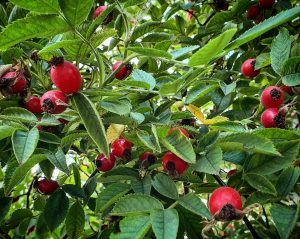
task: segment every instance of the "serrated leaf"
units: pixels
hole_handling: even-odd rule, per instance
[[[135,180],[131,182],[131,186],[134,192],[138,194],[138,193],[143,194],[150,195],[152,185],[151,182],[151,177],[152,176],[148,175],[144,177],[145,178]]]
[[[131,41],[133,42],[138,38],[142,36],[147,33],[151,32],[152,31],[158,27],[163,23],[160,22],[146,22],[142,24],[135,28],[133,32],[131,37]]]
[[[43,57],[44,54],[50,53],[57,49],[66,47],[73,44],[77,44],[81,42],[79,39],[75,39],[73,40],[62,40],[58,42],[51,43],[47,45],[42,49],[38,52],[39,57]]]
[[[3,197],[1,198],[0,199],[0,206],[1,204],[0,211],[0,222],[4,219],[10,208],[12,202],[12,198],[10,197]]]
[[[191,103],[205,96],[209,93],[213,91],[214,91],[219,88],[219,86],[218,84],[214,84],[206,85],[199,84],[192,88],[188,91],[187,96],[185,102],[186,104],[190,104],[188,107],[193,107],[190,103]],[[193,106],[195,107],[197,106]],[[190,111],[190,108],[189,109]]]
[[[164,210],[156,210],[151,212],[150,216],[152,227],[152,228],[157,239],[176,239],[177,237],[177,233],[179,225],[179,217],[177,211],[174,209],[168,209]]]
[[[40,137],[39,140],[46,143],[51,144],[60,145],[61,141],[61,139],[57,136],[54,134],[48,132],[40,131],[39,133]]]
[[[32,113],[25,109],[17,107],[10,107],[3,110],[1,116],[0,114],[0,119],[5,119],[14,121],[18,121],[28,123],[37,122],[38,120],[36,116]]]
[[[219,146],[215,146],[207,152],[207,154],[199,158],[196,163],[195,168],[196,171],[201,172],[218,175],[220,171],[220,164],[221,166],[223,156],[221,148]]]
[[[155,138],[154,140],[153,137],[151,137],[147,131],[138,131],[137,134],[138,137],[144,145],[151,149],[155,151],[157,151],[157,146],[155,142]]]
[[[67,234],[69,238],[74,239],[78,238],[84,230],[85,220],[85,214],[80,202],[76,201],[70,208],[70,209],[67,215],[65,223],[66,229]]]
[[[49,197],[45,206],[44,212],[43,213],[45,221],[49,229],[53,232],[64,220],[67,214],[69,205],[69,200],[65,193],[65,192],[60,189],[58,189]]]
[[[236,28],[232,28],[222,33],[217,37],[211,40],[204,46],[200,49],[190,58],[189,63],[188,63],[190,67],[202,65],[206,65],[225,48],[231,40],[235,34],[237,30]]]
[[[79,139],[79,138],[83,138],[88,136],[89,135],[85,132],[78,132],[74,133],[67,135],[66,136],[62,138],[61,142],[61,146],[64,147],[68,146],[69,148],[74,142],[75,141]]]
[[[7,194],[12,191],[14,187],[20,183],[24,179],[26,175],[32,167],[46,159],[46,156],[44,155],[33,155],[23,164],[18,166],[12,173],[8,182],[6,183],[5,184],[5,190],[6,194]]]
[[[271,60],[271,65],[272,67],[276,73],[280,74],[284,63],[288,58],[290,53],[291,45],[291,41],[288,30],[284,28],[279,31],[279,33],[276,37],[272,42],[271,50],[270,54]]]
[[[152,182],[153,187],[162,195],[172,199],[177,199],[179,195],[178,194],[177,188],[176,185],[172,179],[168,176],[164,174],[160,173],[154,177],[154,178]]]
[[[293,130],[289,130],[276,128],[260,128],[252,132],[254,133],[254,134],[263,136],[269,139],[276,140],[281,140],[285,139],[286,140],[294,140],[299,139],[299,135]]]
[[[62,19],[56,15],[37,15],[35,16],[29,16],[25,18],[19,19],[15,21],[11,24],[6,27],[0,34],[0,41],[1,43],[0,50],[5,50],[14,45],[28,39],[35,38],[43,38],[57,35],[57,34],[65,32],[70,30],[69,25]]]
[[[206,206],[199,197],[192,193],[188,193],[190,194],[185,195],[182,197],[180,197],[178,201],[180,205],[191,212],[196,214],[202,217],[207,217],[205,218],[211,219],[211,214]]]
[[[134,47],[128,47],[127,49],[130,51],[137,53],[144,56],[155,57],[160,57],[170,59],[172,58],[172,55],[169,53],[165,51],[152,48]]]
[[[300,175],[300,170],[299,168],[295,168],[289,167],[291,168],[288,168],[281,173],[277,181],[276,188],[278,196],[282,197],[286,197],[292,190],[297,182]]]
[[[112,213],[116,215],[127,216],[143,213],[148,213],[153,210],[158,209],[163,209],[163,206],[161,202],[157,199],[153,197],[147,195],[139,194],[132,194],[125,196],[118,201],[113,209]]]
[[[251,186],[261,192],[267,193],[276,196],[277,193],[274,185],[265,177],[259,174],[252,173],[248,173],[244,176],[245,178],[245,179],[250,185]]]
[[[6,125],[1,125],[0,128],[0,140],[1,140],[10,136],[14,133],[15,129],[16,128]]]
[[[48,13],[46,14],[53,13],[59,13],[59,9],[58,0],[38,0],[40,1],[34,0],[11,0],[9,1],[21,7],[22,8],[27,9],[27,10],[39,13],[44,13],[42,14]]]
[[[132,75],[131,75],[134,80],[136,81],[140,81],[148,84],[149,85],[149,89],[151,90],[155,87],[156,83],[156,81],[155,79],[151,74],[144,71],[143,70],[135,69],[134,71],[133,69]]]
[[[171,54],[173,59],[175,59],[180,58],[180,57],[185,55],[186,54],[195,50],[199,48],[201,46],[196,45],[194,46],[183,47],[178,50],[172,51]]]
[[[285,11],[281,11],[280,13],[273,17],[271,17],[267,19],[261,23],[257,25],[256,25],[241,35],[231,43],[229,44],[225,50],[227,52],[236,48],[258,37],[274,28],[278,27],[278,26],[295,18],[300,15],[300,6],[298,6],[291,9]]]
[[[56,167],[60,170],[68,175],[70,174],[70,171],[68,167],[66,162],[66,158],[64,153],[62,149],[59,147],[55,153],[49,152],[47,155],[48,160]]]
[[[114,204],[116,202],[130,190],[130,186],[129,184],[121,183],[115,183],[108,186],[102,191],[99,194],[96,201],[96,206],[95,213],[102,212],[110,206]]]
[[[112,99],[106,98],[108,99],[105,99],[100,102],[100,106],[103,108],[108,111],[119,115],[123,115],[128,114],[131,112],[132,106],[128,100],[122,100]]]
[[[136,215],[138,216],[130,217],[126,217],[120,221],[120,233],[117,233],[111,234],[109,238],[112,239],[144,239],[151,226],[150,217],[147,215]]]
[[[71,99],[72,103],[72,104],[76,109],[88,133],[92,140],[93,140],[100,150],[102,152],[107,156],[109,155],[109,150],[107,141],[106,136],[105,129],[99,114],[96,109],[93,103],[84,95],[80,93],[74,94]]]
[[[284,64],[282,70],[282,83],[288,86],[296,86],[300,84],[300,56],[296,56],[298,57],[293,57],[288,59]]]
[[[86,19],[90,12],[93,5],[93,0],[87,0],[83,1],[79,0],[58,0],[59,2],[60,7],[64,15],[68,20],[71,24],[75,26],[80,24]]]
[[[19,163],[21,164],[27,161],[33,153],[34,152],[38,142],[39,138],[39,133],[38,129],[35,127],[28,131],[28,132],[16,130],[12,136],[12,142],[14,153]]]
[[[80,187],[76,185],[70,184],[65,184],[61,186],[62,190],[66,193],[68,194],[73,198],[80,198],[85,199],[86,197],[84,190]]]
[[[196,161],[196,155],[193,148],[191,143],[179,130],[175,130],[169,135],[164,138],[161,138],[161,141],[168,150],[175,154],[183,160],[189,163],[195,163]]]
[[[299,211],[299,204],[297,208],[298,209],[294,208],[285,206],[283,205],[275,204],[271,207],[270,211],[271,215],[281,239],[287,239],[291,233],[296,223]]]

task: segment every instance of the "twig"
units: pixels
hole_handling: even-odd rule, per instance
[[[26,202],[26,208],[29,209],[30,203],[30,196],[33,185],[36,179],[37,178],[33,178],[33,180],[32,180],[28,190],[26,194],[26,199],[27,197]]]

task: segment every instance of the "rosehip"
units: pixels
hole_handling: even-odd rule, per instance
[[[61,113],[66,109],[68,101],[68,99],[64,93],[60,91],[56,90],[51,90],[47,92],[41,97],[41,103],[43,111],[49,113],[53,114],[57,114]]]
[[[145,167],[147,167],[154,164],[157,160],[157,159],[156,155],[151,152],[145,152],[139,156],[139,158],[142,162],[142,165]]]
[[[49,179],[43,178],[45,179],[40,180],[36,180],[34,183],[34,187],[41,193],[46,195],[50,195],[56,191],[59,187],[59,185],[56,181]]]
[[[280,87],[282,91],[286,92],[287,94],[291,95],[295,94],[293,92],[292,87],[284,85]]]
[[[184,172],[188,167],[189,166],[188,163],[183,160],[171,152],[168,152],[163,156],[162,161],[162,165],[165,171],[169,173],[172,176],[177,176],[183,174]]]
[[[98,170],[104,172],[110,171],[115,165],[116,159],[115,161],[115,156],[111,153],[110,152],[110,157],[108,158],[103,154],[99,154],[95,161],[95,165],[96,164]]]
[[[96,19],[102,12],[106,10],[107,7],[105,6],[100,6],[96,8],[93,14],[93,19]]]
[[[227,177],[231,177],[233,175],[237,172],[237,169],[233,169],[227,172]]]
[[[167,136],[171,134],[173,131],[178,130],[180,131],[182,135],[183,135],[187,138],[189,138],[189,133],[183,128],[179,127],[177,128],[170,128],[170,129],[167,134]]]
[[[59,62],[52,66],[50,72],[50,77],[54,85],[61,91],[66,94],[72,94],[77,92],[80,90],[81,84],[82,82],[80,73],[78,69],[75,65],[70,62],[64,60],[61,62]]]
[[[262,125],[266,128],[284,128],[285,124],[285,118],[284,114],[278,112],[280,111],[276,108],[268,108],[262,113],[261,117],[261,121]]]
[[[255,64],[256,60],[254,59],[249,59],[245,61],[242,65],[241,69],[242,73],[245,77],[252,78],[253,78],[259,74],[261,72],[258,70],[254,70],[255,68]]]
[[[26,84],[26,79],[24,75],[22,73],[14,71],[10,71],[12,72],[7,72],[7,73],[3,75],[1,79],[5,81],[9,81],[6,83],[10,86],[11,92],[15,94],[20,93],[25,90]],[[15,84],[11,84],[12,81]]]
[[[271,7],[275,4],[275,0],[259,0],[259,5],[263,8],[268,9],[273,8]]]
[[[131,152],[133,144],[129,141],[124,138],[119,138],[113,142],[111,146],[111,150],[113,155],[118,157],[120,158],[124,158],[128,160],[131,158]]]
[[[262,92],[261,101],[262,105],[266,108],[277,108],[281,106],[284,101],[284,94],[282,90],[278,87],[274,86],[269,86]]]
[[[30,112],[39,114],[43,112],[41,104],[40,98],[36,96],[31,96],[31,97],[25,100],[25,108],[30,111]]]
[[[221,187],[215,190],[214,190],[209,200],[209,208],[212,215],[216,218],[221,221],[230,221],[236,219],[237,219],[238,215],[236,214],[236,210],[242,210],[242,200],[240,194],[234,189],[230,187]]]
[[[247,18],[252,20],[256,20],[260,13],[260,8],[258,4],[254,5],[252,5],[252,6],[248,8],[247,13]]]
[[[133,69],[132,65],[129,63],[125,65],[124,65],[120,68],[118,72],[115,73],[115,78],[119,80],[123,80],[124,79],[130,75]],[[122,61],[117,61],[117,62],[113,64],[112,69],[112,71],[115,71],[122,63]]]

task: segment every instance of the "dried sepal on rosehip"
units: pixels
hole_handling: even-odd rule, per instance
[[[220,187],[213,191],[208,203],[209,205],[209,209],[214,219],[211,221],[203,228],[202,233],[203,238],[211,238],[207,234],[214,226],[218,222],[229,222],[235,220],[241,220],[245,215],[253,210],[253,209],[258,207],[261,208],[259,204],[253,204],[243,209],[242,199],[239,193],[234,189],[230,187],[224,186]],[[261,209],[259,215],[260,217]]]
[[[142,168],[147,168],[152,165],[157,161],[157,158],[155,154],[151,152],[145,152],[139,156],[140,162],[142,163],[140,163]]]

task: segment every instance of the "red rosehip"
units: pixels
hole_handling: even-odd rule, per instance
[[[262,105],[266,108],[277,108],[281,106],[284,101],[284,94],[282,90],[278,87],[274,86],[269,86],[262,92],[261,101]]]
[[[65,61],[59,62],[59,63],[52,66],[50,72],[50,77],[54,85],[61,91],[66,94],[72,94],[77,92],[80,90],[81,84],[82,82],[80,73],[78,69],[75,65],[70,62],[63,60]]]
[[[282,91],[286,92],[287,94],[291,95],[295,94],[293,92],[292,87],[284,85],[280,87]]]
[[[263,8],[268,9],[273,8],[271,7],[275,4],[275,0],[259,0],[259,5]]]
[[[209,208],[212,215],[214,216],[223,209],[224,206],[230,205],[235,209],[242,210],[242,200],[240,194],[234,189],[230,187],[221,187],[215,190],[214,190],[209,200]]]
[[[194,11],[190,9],[188,10],[187,11],[187,20],[190,21],[191,21],[193,17],[193,13]]]
[[[131,152],[133,144],[129,141],[124,138],[119,138],[112,143],[111,147],[111,151],[113,155],[118,157],[120,158],[124,158],[128,160],[131,158]]]
[[[124,79],[130,75],[133,69],[132,65],[129,63],[125,65],[124,65],[120,68],[118,72],[115,73],[115,78],[119,80],[123,80]],[[122,61],[117,61],[117,62],[113,64],[112,69],[112,71],[115,71],[122,63]]]
[[[93,14],[93,19],[96,19],[102,12],[106,10],[107,7],[105,6],[100,6],[96,8]]]
[[[110,152],[110,157],[108,158],[103,154],[99,154],[95,161],[95,165],[96,164],[98,170],[104,172],[110,171],[115,165],[116,159],[115,161],[115,156],[111,153]]]
[[[51,90],[47,92],[41,97],[41,103],[43,111],[49,113],[54,114],[58,114],[63,112],[66,108],[68,103],[68,99],[66,95],[62,92],[57,90]]]
[[[233,169],[227,172],[227,177],[231,177],[233,175],[237,172],[237,169]]]
[[[144,167],[147,167],[154,164],[157,160],[157,159],[156,155],[151,152],[145,152],[139,156],[140,161],[141,160]]]
[[[25,90],[26,84],[27,82],[25,77],[21,72],[11,71],[9,72],[8,72],[1,77],[2,80],[7,81],[7,83],[9,86],[11,90],[11,92],[15,94],[20,93]],[[14,84],[11,84],[12,83]]]
[[[255,64],[256,60],[254,59],[249,59],[247,60],[242,64],[241,71],[244,76],[249,78],[253,78],[259,74],[260,72],[260,70],[254,70],[255,68]]]
[[[178,130],[180,131],[182,135],[183,135],[187,138],[189,138],[189,133],[183,128],[179,127],[177,128],[169,128],[171,129],[167,132],[167,136],[171,134],[173,131]]]
[[[25,108],[29,111],[33,113],[35,113],[39,114],[43,112],[41,104],[40,98],[36,96],[31,96],[31,97],[25,100]]]
[[[172,176],[177,176],[183,174],[184,172],[188,167],[189,166],[188,163],[183,160],[171,152],[168,152],[163,156],[162,161],[162,165],[165,171],[169,173]]]
[[[280,111],[276,108],[268,108],[262,113],[261,117],[261,121],[262,125],[266,128],[284,128],[285,124],[285,118],[284,114],[278,112]]]
[[[256,20],[257,18],[260,14],[260,8],[258,4],[254,5],[252,5],[252,6],[248,8],[247,13],[247,18],[252,20]]]
[[[43,178],[45,179],[35,181],[34,186],[39,192],[46,195],[50,195],[56,191],[59,187],[59,185],[57,181],[49,179]]]

